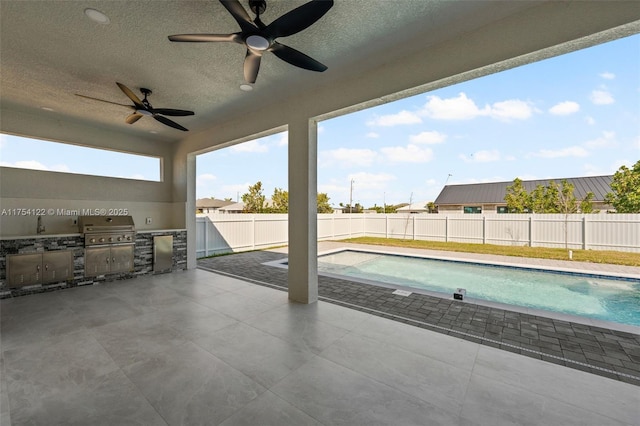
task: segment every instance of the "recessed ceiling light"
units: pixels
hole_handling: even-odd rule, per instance
[[[153,130],[151,130],[150,133],[155,134],[157,134],[157,131]]]
[[[241,90],[248,92],[253,90],[253,86],[249,84],[241,84],[240,87]]]
[[[41,109],[48,111],[53,111],[55,110],[49,107],[43,107],[45,106],[41,107]]]
[[[106,25],[110,23],[110,19],[103,13],[95,9],[89,8],[88,8],[84,10],[84,12],[87,17],[95,22]]]

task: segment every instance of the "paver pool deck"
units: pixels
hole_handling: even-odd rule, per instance
[[[483,302],[479,304],[417,293],[404,296],[392,294],[395,289],[365,284],[345,279],[319,275],[318,281],[319,298],[325,301],[474,342],[640,386],[640,327],[613,323],[549,312]],[[416,254],[450,259],[510,264],[516,266],[552,268],[585,273],[623,276],[640,279],[640,268],[615,265],[501,256],[332,242],[319,242],[318,253],[344,248],[353,248],[403,254]],[[252,283],[287,291],[287,269],[270,266],[264,263],[287,259],[287,247],[275,249],[247,252],[198,260],[198,268],[239,277]]]

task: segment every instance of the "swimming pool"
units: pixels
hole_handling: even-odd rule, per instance
[[[404,286],[431,292],[443,293],[442,297],[451,298],[457,287],[466,289],[466,297],[471,298],[592,318],[620,323],[640,326],[640,279],[608,277],[588,274],[564,273],[554,271],[483,264],[467,262],[348,250],[318,256],[318,270],[322,273],[349,277],[359,280],[371,281],[393,286]]]

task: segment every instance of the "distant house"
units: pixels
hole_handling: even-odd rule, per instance
[[[196,200],[196,213],[209,213],[214,212],[218,210],[223,207],[233,204],[233,202],[229,201],[212,198],[204,198]]]
[[[240,202],[232,203],[220,208],[219,211],[221,213],[242,213],[244,210],[244,204],[241,200]]]
[[[219,213],[244,213],[244,209],[245,205],[241,200],[240,202],[232,202],[225,206],[219,209]],[[264,207],[267,208],[273,206],[273,201],[270,199],[265,199],[264,203]]]
[[[435,201],[439,213],[508,213],[505,200],[508,186],[512,185],[513,181],[501,182],[457,185],[449,185],[445,186]],[[612,175],[605,176],[549,179],[523,181],[523,185],[527,192],[531,192],[539,185],[547,186],[551,180],[560,185],[563,179],[574,186],[574,195],[579,201],[585,198],[588,192],[592,192],[594,196],[592,203],[594,210],[604,211],[611,209],[610,205],[605,204],[604,199],[607,193],[611,192]]]
[[[428,203],[428,201],[424,201],[424,202],[415,203],[396,209],[396,213],[410,213],[414,214],[423,213],[428,213],[429,209],[426,207]]]

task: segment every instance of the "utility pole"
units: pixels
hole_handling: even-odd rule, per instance
[[[352,198],[353,192],[353,185],[354,181],[355,180],[351,179],[350,184],[350,196],[349,209],[349,213],[352,213],[352,206],[353,196]]]
[[[386,192],[383,192],[383,214],[386,214]]]
[[[448,174],[448,176],[445,182],[444,186],[446,186],[446,184],[447,184],[450,177],[454,175],[450,174]]]

